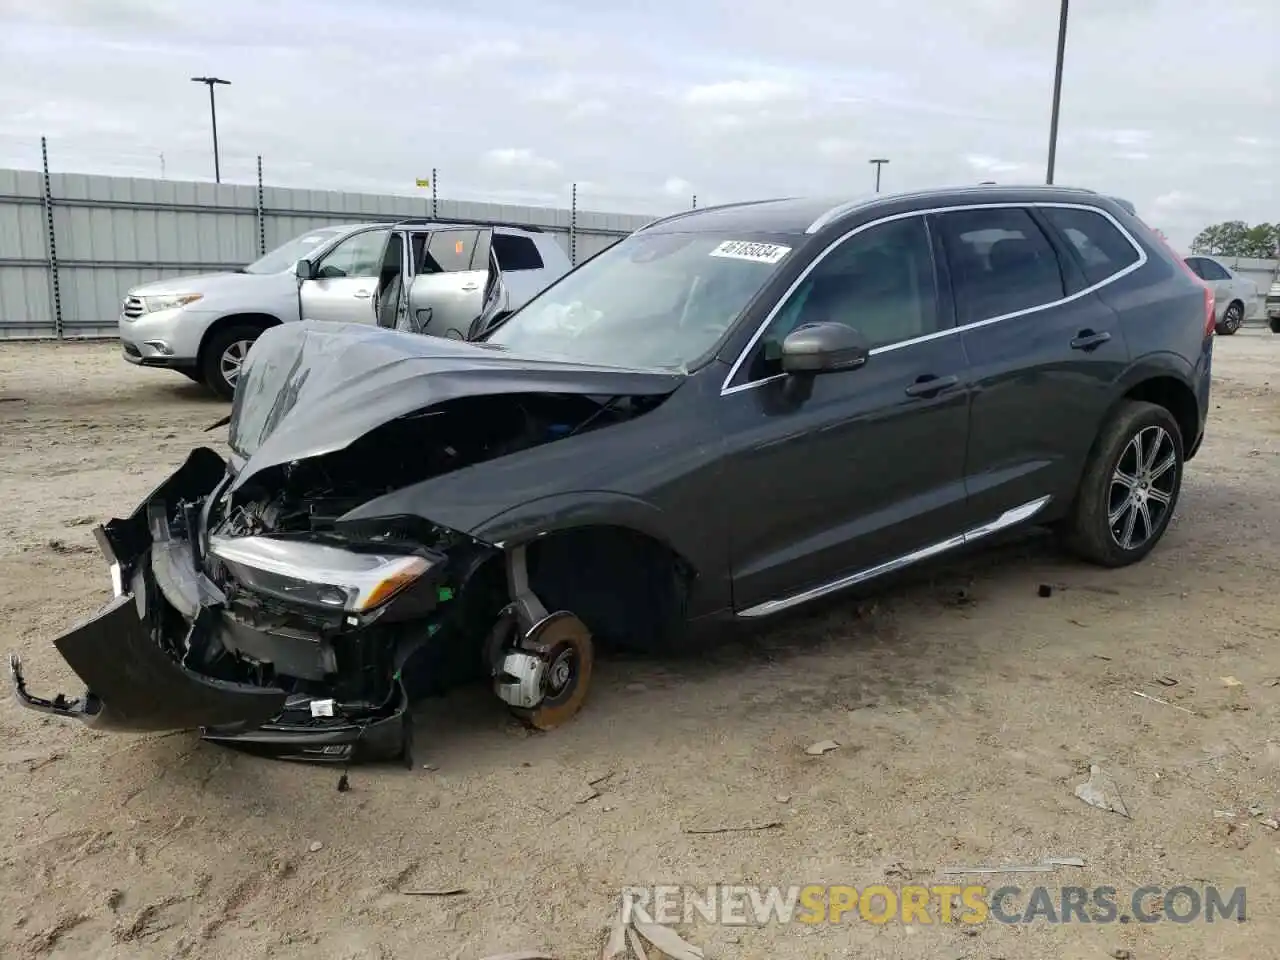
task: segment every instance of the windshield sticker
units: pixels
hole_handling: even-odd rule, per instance
[[[769,264],[776,264],[791,251],[790,247],[775,244],[743,241],[725,241],[711,251],[710,256],[738,259]]]

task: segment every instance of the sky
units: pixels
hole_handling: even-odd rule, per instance
[[[874,187],[873,158],[882,157],[885,192],[978,182],[1037,183],[1045,177],[1059,0],[540,0],[487,0],[482,5],[421,0],[219,0],[0,0],[0,167],[40,168],[40,136],[47,137],[53,171],[213,180],[208,91],[188,78],[212,74],[233,82],[217,91],[223,181],[254,183],[257,154],[269,185],[413,195],[434,167],[442,197],[566,207],[575,181],[582,209],[655,214],[721,202],[773,196],[861,196]],[[1223,220],[1280,221],[1280,0],[1072,0],[1055,181],[1129,198],[1145,220],[1184,246],[1202,226]]]

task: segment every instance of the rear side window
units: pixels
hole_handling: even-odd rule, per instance
[[[1207,280],[1214,281],[1230,279],[1230,274],[1219,264],[1212,260],[1204,259],[1201,261],[1202,267],[1202,276]]]
[[[959,323],[963,325],[1006,315],[1045,305],[1064,298],[1065,294],[1061,268],[1052,245],[1028,212],[1017,208],[994,208],[943,213],[937,218],[949,264]]]
[[[1039,211],[1066,239],[1076,254],[1087,281],[1091,285],[1099,283],[1139,261],[1139,253],[1111,221],[1098,212],[1079,208],[1043,207]]]
[[[494,233],[493,246],[501,271],[510,271],[543,269],[544,263],[535,243],[528,237],[510,234]]]
[[[480,238],[480,232],[476,230],[440,230],[431,234],[422,255],[420,270],[427,273],[446,272],[459,272],[482,268],[483,260],[479,257],[480,264],[473,264],[473,258],[476,253]]]

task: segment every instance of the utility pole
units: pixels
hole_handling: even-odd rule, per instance
[[[206,84],[209,89],[215,175],[215,182],[220,184],[220,164],[217,131],[215,92],[215,85],[230,85],[230,81],[214,77],[192,77],[192,82]]]
[[[1061,0],[1058,38],[1050,129],[1046,179],[1046,184],[1052,185],[1054,181],[1062,83],[1068,15],[1069,0]]]
[[[881,172],[882,166],[890,162],[888,159],[880,158],[869,160],[870,164],[874,165],[876,169],[875,176],[875,193],[880,193],[881,185]]]

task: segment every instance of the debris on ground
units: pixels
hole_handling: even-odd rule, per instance
[[[969,874],[1035,873],[1051,873],[1063,866],[1072,866],[1081,867],[1085,866],[1083,858],[1065,857],[1063,858],[1047,858],[1037,864],[993,866],[956,867],[939,870],[939,874],[945,876],[953,876]]]
[[[1131,954],[1129,950],[1125,949],[1116,949],[1111,952],[1110,956],[1115,960],[1130,960]]]
[[[1156,676],[1156,682],[1163,686],[1168,687],[1176,686],[1179,682],[1178,680],[1169,676]]]
[[[627,928],[626,935],[631,949],[635,956],[635,960],[648,960],[648,956],[640,937],[638,933],[632,928]]]
[[[1133,695],[1175,709],[1193,716],[1198,716],[1194,711],[1173,703],[1167,700],[1138,691],[1132,691]]]
[[[691,835],[701,835],[748,832],[757,832],[780,828],[784,825],[782,821],[772,820],[751,824],[718,826],[712,827],[686,827],[682,829],[683,833]]]
[[[1038,588],[1038,596],[1042,598],[1048,598],[1052,596],[1053,588],[1051,585],[1041,583]]]
[[[1074,792],[1077,797],[1090,805],[1102,810],[1116,813],[1130,820],[1130,815],[1114,780],[1095,764],[1090,766],[1090,776],[1089,780],[1077,786]]]
[[[1258,819],[1259,824],[1271,830],[1280,830],[1280,821],[1274,818],[1268,817]]]
[[[350,788],[349,779],[347,773],[344,772],[340,777],[337,784],[337,788],[338,792],[348,792]]]
[[[780,803],[785,804],[790,802],[792,798],[790,794],[779,794],[774,797],[776,802]]]
[[[319,852],[323,848],[323,844],[319,841],[312,841],[308,847],[309,852],[314,853]]]
[[[837,741],[831,740],[822,740],[814,743],[805,748],[805,754],[812,756],[820,756],[831,751],[838,749],[840,745]]]
[[[600,797],[600,792],[592,787],[589,787],[584,790],[579,792],[574,801],[577,804],[584,804]]]
[[[654,923],[648,923],[637,920],[633,922],[634,929],[650,944],[671,960],[703,960],[703,950],[687,942],[672,930]]]
[[[491,955],[480,959],[482,960],[558,960],[553,954],[536,951],[520,951],[495,955]]]
[[[620,918],[612,926],[601,955],[601,960],[616,960],[625,953],[627,946],[627,936],[630,931]]]
[[[1233,676],[1225,676],[1220,678],[1224,686],[1229,687],[1238,687],[1243,686],[1243,682]]]
[[[410,896],[433,897],[445,898],[464,895],[469,892],[467,888],[458,887],[454,888],[428,889],[418,889],[404,890],[400,891],[401,895]]]

